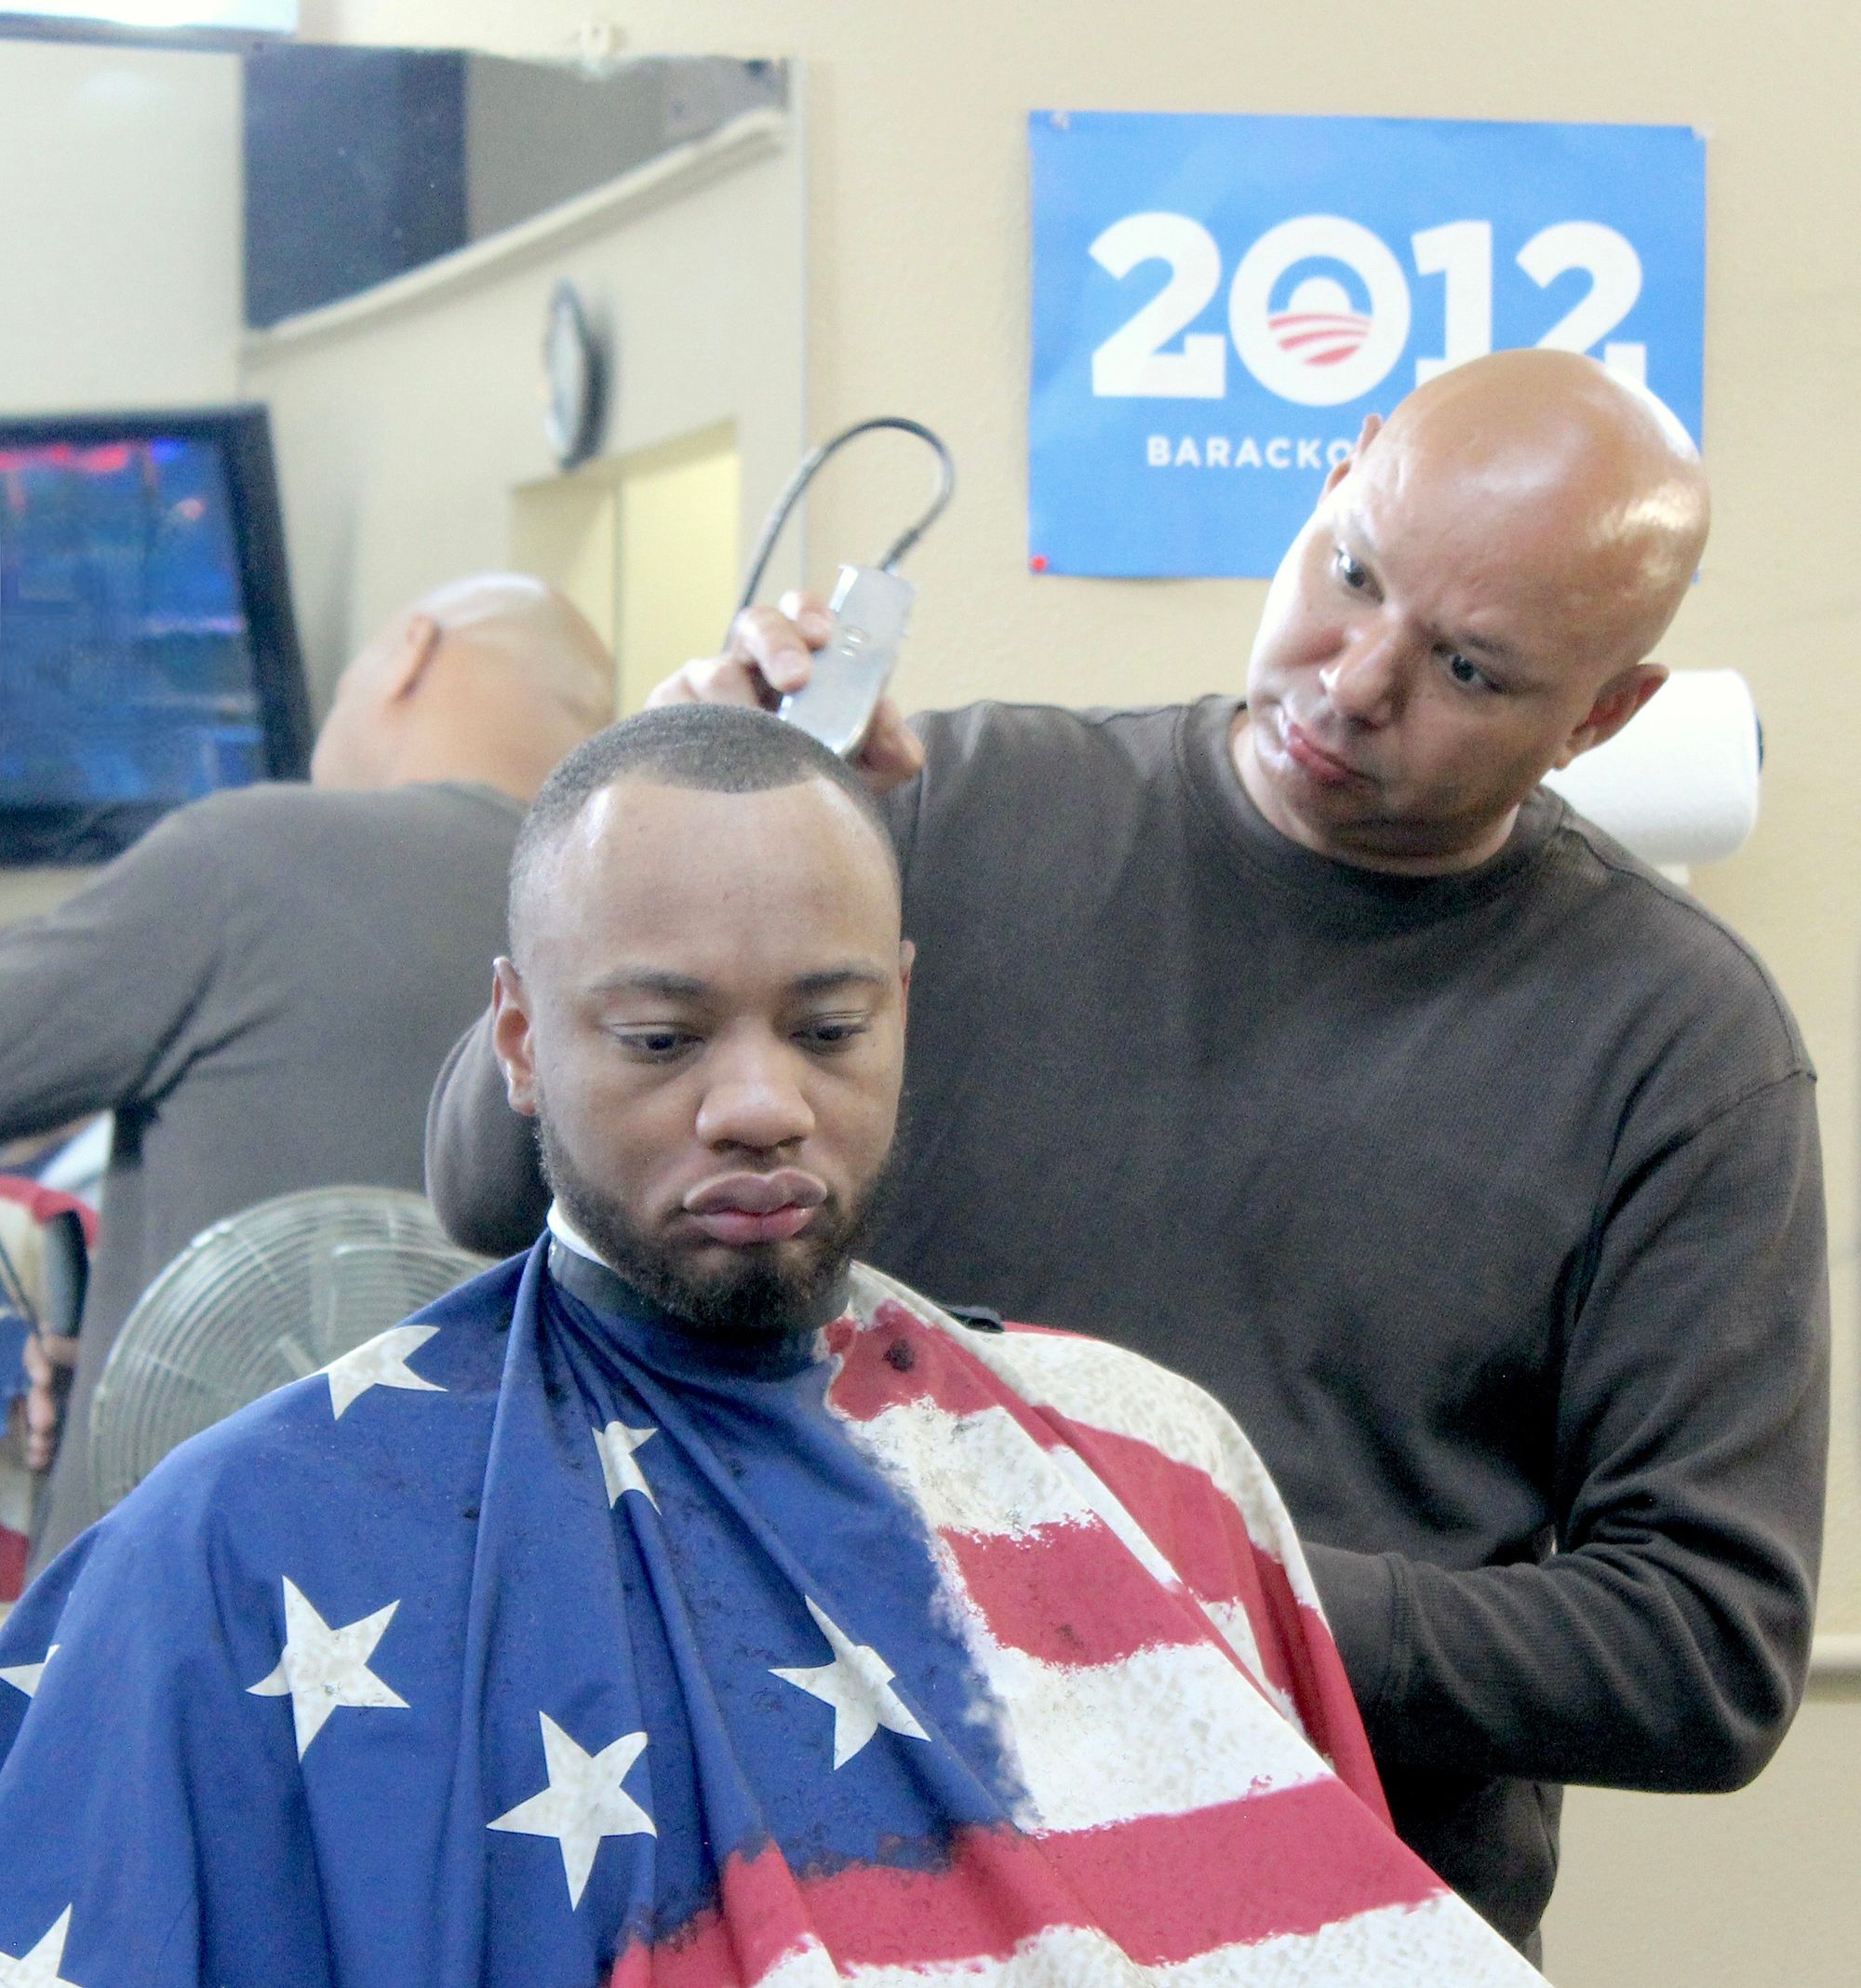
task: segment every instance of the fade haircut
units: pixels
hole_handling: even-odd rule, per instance
[[[727,794],[750,794],[823,779],[847,796],[874,834],[897,881],[900,866],[890,829],[864,781],[849,764],[810,734],[767,712],[734,705],[687,704],[647,710],[603,729],[574,748],[550,773],[518,827],[510,870],[508,916],[513,949],[518,947],[533,886],[553,850],[596,795],[623,781]]]

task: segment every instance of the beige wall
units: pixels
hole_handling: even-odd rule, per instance
[[[1567,1797],[1560,1885],[1546,1924],[1546,1971],[1560,1988],[1851,1988],[1861,1973],[1861,1894],[1855,1884],[1855,1860],[1861,1849],[1861,1678],[1818,1683],[1776,1760],[1750,1789],[1733,1796],[1660,1797],[1576,1788]]]
[[[241,322],[240,93],[237,61],[227,56],[0,41],[0,410],[15,413],[223,402],[234,392],[234,348]]]

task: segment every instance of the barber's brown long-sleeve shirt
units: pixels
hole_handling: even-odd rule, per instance
[[[204,1227],[260,1201],[298,1189],[353,1183],[419,1189],[425,1100],[447,1048],[483,1001],[504,930],[505,877],[521,806],[489,787],[434,783],[366,793],[271,784],[227,792],[177,811],[52,914],[0,931],[0,1138],[30,1134],[98,1110],[116,1112],[99,1253],[85,1313],[79,1364],[35,1559],[43,1563],[95,1517],[87,1454],[87,1401],[118,1329],[145,1285]]]
[[[1737,1784],[1762,1765],[1794,1710],[1806,1663],[1820,1525],[1826,1423],[1826,1247],[1811,1070],[1795,1026],[1761,966],[1723,926],[1546,794],[1532,799],[1507,849],[1473,874],[1412,880],[1344,868],[1287,843],[1249,805],[1227,756],[1231,699],[1181,708],[1097,715],[987,705],[922,719],[927,772],[888,802],[904,867],[906,930],[918,945],[907,1067],[916,1124],[899,1196],[871,1259],[925,1290],[1120,1340],[1204,1383],[1243,1421],[1301,1525],[1405,1835],[1514,1939],[1536,1926],[1555,1871],[1556,1782],[1698,1790]],[[429,1124],[429,1186],[455,1235],[479,1248],[515,1248],[534,1235],[543,1210],[527,1128],[508,1112],[482,1032],[464,1045]]]

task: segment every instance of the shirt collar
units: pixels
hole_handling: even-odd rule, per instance
[[[547,1229],[556,1242],[578,1256],[609,1269],[594,1246],[578,1230],[562,1209],[559,1202],[553,1200],[547,1215]]]

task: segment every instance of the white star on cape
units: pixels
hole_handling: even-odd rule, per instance
[[[927,1734],[890,1685],[894,1673],[872,1646],[854,1645],[810,1597],[804,1596],[808,1610],[835,1653],[833,1662],[814,1668],[772,1668],[770,1673],[834,1707],[834,1766],[836,1770],[864,1749],[879,1726],[906,1737],[928,1740]]]
[[[0,1988],[77,1988],[77,1984],[65,1981],[60,1974],[63,1952],[73,1910],[69,1905],[49,1929],[29,1952],[19,1958],[0,1953]]]
[[[328,1382],[334,1418],[340,1418],[356,1399],[376,1386],[427,1391],[447,1391],[444,1388],[413,1373],[407,1364],[408,1358],[440,1329],[433,1326],[403,1325],[393,1327],[335,1360],[321,1371]]]
[[[600,1841],[607,1836],[643,1834],[657,1835],[653,1820],[621,1785],[649,1741],[644,1730],[623,1736],[597,1753],[589,1754],[544,1713],[539,1713],[549,1786],[487,1824],[491,1830],[557,1838],[572,1909],[578,1907],[592,1871]]]
[[[657,1509],[657,1500],[633,1454],[659,1431],[655,1428],[633,1429],[617,1419],[593,1431],[600,1456],[603,1473],[610,1507],[616,1505],[623,1494],[631,1490],[640,1493]]]
[[[349,1625],[332,1629],[288,1577],[283,1579],[287,1636],[277,1665],[267,1677],[247,1689],[251,1695],[290,1695],[300,1760],[333,1712],[341,1707],[407,1709],[407,1701],[368,1669],[368,1662],[398,1606],[398,1600]]]
[[[29,1699],[34,1696],[47,1665],[61,1645],[54,1644],[47,1647],[45,1658],[36,1663],[0,1668],[0,1679],[24,1694]]]

